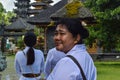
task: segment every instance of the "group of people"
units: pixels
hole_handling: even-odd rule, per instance
[[[16,72],[20,78],[18,79],[21,80],[42,80],[41,77],[42,72],[44,75],[44,79],[47,80],[96,80],[97,76],[97,73],[96,68],[92,59],[88,52],[87,53],[86,47],[83,40],[89,36],[89,32],[87,30],[82,24],[82,23],[79,19],[75,18],[60,18],[56,23],[56,28],[54,33],[54,37],[53,37],[55,45],[55,48],[49,50],[47,56],[46,61],[44,58],[43,52],[40,50],[34,48],[34,46],[36,43],[36,35],[32,32],[27,32],[24,37],[24,42],[26,47],[21,51],[18,51],[15,56],[15,62],[14,64]]]

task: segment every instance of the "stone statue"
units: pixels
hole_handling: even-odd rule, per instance
[[[2,39],[0,39],[0,72],[6,69],[7,65],[6,56],[3,55],[4,49],[4,43],[5,45],[4,40],[5,42],[4,37],[4,25],[5,27],[4,23],[1,23],[0,26],[0,36],[2,36]]]
[[[0,48],[0,72],[6,69],[7,67],[7,65],[6,56],[4,56]]]

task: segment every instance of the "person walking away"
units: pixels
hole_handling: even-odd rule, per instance
[[[19,80],[40,80],[41,78],[41,74],[44,73],[44,59],[43,52],[40,50],[34,48],[34,46],[36,43],[36,35],[32,32],[27,32],[24,36],[24,41],[25,47],[22,51],[18,51],[15,56],[15,60],[14,64],[16,72],[19,76],[20,77]]]

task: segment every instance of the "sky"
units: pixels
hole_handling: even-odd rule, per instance
[[[0,1],[3,5],[4,9],[6,9],[6,11],[13,11],[11,10],[15,9],[14,2],[17,0],[0,0]],[[52,0],[55,2],[53,4],[57,3],[57,2],[61,0]],[[34,0],[31,0],[31,2],[34,2]]]

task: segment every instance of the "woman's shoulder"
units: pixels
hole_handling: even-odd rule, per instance
[[[43,53],[42,50],[38,49],[33,49],[37,52],[39,52]]]
[[[65,57],[59,60],[60,65],[61,64],[63,64],[70,63],[70,59],[67,57]]]
[[[56,48],[52,48],[51,50],[50,48],[48,52],[52,52],[56,51]]]
[[[23,52],[24,51],[21,50],[17,51],[18,52],[14,55],[16,56],[20,56]]]
[[[60,60],[58,62],[56,66],[57,67],[68,68],[67,69],[69,68],[70,69],[76,68],[76,65],[73,65],[74,62],[68,57],[65,57]],[[63,66],[64,64],[64,67]]]
[[[35,53],[42,55],[43,55],[43,52],[41,50],[37,49],[33,50],[35,51]]]
[[[52,54],[56,55],[61,54],[65,54],[63,52],[59,51],[55,48],[53,48],[49,50],[48,53],[54,55]]]

